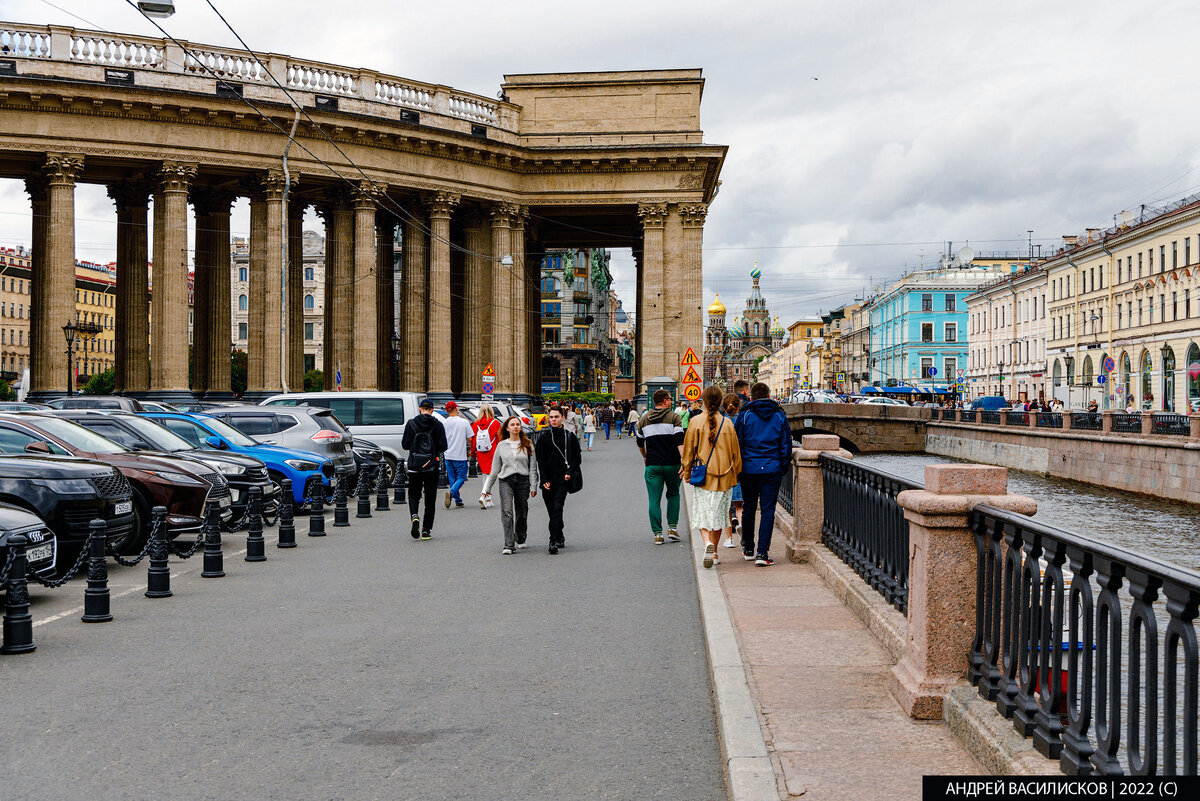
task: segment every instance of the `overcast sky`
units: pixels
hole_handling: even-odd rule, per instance
[[[344,4],[313,0],[213,0],[252,48],[362,67],[494,96],[505,73],[701,67],[706,80],[701,119],[706,141],[731,147],[705,230],[705,299],[718,284],[732,316],[749,289],[748,273],[757,258],[765,297],[784,323],[849,301],[863,289],[935,260],[948,240],[982,250],[1025,250],[1030,228],[1035,242],[1052,247],[1061,235],[1112,224],[1115,213],[1180,198],[1200,189],[1200,145],[1194,57],[1200,29],[1200,2],[1173,0],[1152,3],[1012,0],[990,4],[920,0],[750,2],[610,0],[585,5],[532,0],[409,3],[359,0]],[[122,0],[53,0],[0,0],[0,20],[87,26],[68,11],[105,30],[158,36],[156,31]],[[77,191],[78,257],[105,262],[114,260],[113,208],[98,187]],[[204,0],[176,0],[177,14],[162,23],[174,36],[200,43],[238,45]],[[0,242],[29,243],[28,199],[15,181],[0,181]],[[633,277],[629,257],[619,251],[614,257],[619,291],[632,309]],[[235,210],[235,235],[249,228],[245,202]]]

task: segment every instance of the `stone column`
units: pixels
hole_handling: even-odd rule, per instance
[[[903,654],[893,670],[892,693],[911,717],[924,720],[941,720],[944,700],[951,687],[966,676],[976,616],[976,548],[967,521],[968,512],[980,503],[1023,514],[1034,515],[1037,502],[1023,496],[1007,495],[1007,468],[978,465],[930,465],[925,467],[925,489],[902,491],[897,498],[909,523],[909,570],[908,637]]]
[[[402,386],[405,391],[425,392],[428,387],[426,371],[427,361],[428,277],[428,244],[425,214],[419,205],[409,209],[410,213],[404,222],[403,245],[403,295],[405,329],[402,347],[403,381]]]
[[[189,192],[196,216],[196,240],[194,271],[192,351],[193,355],[193,392],[204,392],[206,397],[218,399],[232,397],[230,389],[230,367],[228,359],[231,328],[230,293],[231,271],[230,236],[230,208],[235,195],[229,191],[205,187],[196,187]]]
[[[336,373],[341,372],[343,389],[354,386],[352,341],[353,337],[353,258],[354,214],[345,196],[338,195],[329,216],[332,220],[332,232],[327,235],[326,304],[324,318],[324,345],[327,368],[324,381],[326,389],[337,388]]]
[[[152,289],[150,391],[162,400],[187,400],[192,398],[188,382],[188,247],[187,214],[188,191],[197,171],[197,165],[169,161],[162,164],[154,199],[154,231]]]
[[[666,374],[667,362],[665,331],[666,302],[663,254],[665,221],[667,216],[667,205],[659,203],[644,203],[638,205],[638,214],[643,224],[643,234],[641,268],[641,314],[637,322],[640,338],[638,357],[642,368],[641,382]],[[643,382],[637,389],[643,394],[646,389]]]
[[[425,200],[429,211],[430,232],[428,298],[428,393],[446,398],[451,395],[451,307],[450,222],[453,209],[461,198],[453,193],[439,192]]]
[[[527,243],[525,265],[525,304],[528,331],[525,340],[528,348],[527,369],[528,392],[532,395],[541,396],[541,338],[540,287],[542,255],[545,249],[540,241],[529,239]]]
[[[491,302],[492,298],[491,241],[486,218],[483,214],[476,212],[469,216],[465,222],[466,264],[465,319],[466,324],[463,385],[464,393],[473,396],[479,393],[482,372],[492,351],[488,344],[491,333]]]
[[[525,237],[529,214],[528,206],[520,206],[513,218],[510,232],[513,266],[509,274],[510,286],[509,302],[512,337],[511,347],[511,391],[519,397],[520,402],[527,403],[528,383],[528,347],[527,338],[529,327],[525,281],[527,271]]]
[[[801,447],[792,451],[794,528],[792,536],[785,541],[785,555],[792,562],[802,563],[809,561],[809,551],[820,540],[824,517],[824,499],[822,471],[818,463],[821,453],[829,453],[848,459],[852,458],[850,452],[840,447],[840,438],[835,435],[802,435]]]
[[[683,374],[679,364],[687,346],[695,347],[701,344],[690,340],[685,342],[685,333],[683,325],[683,296],[688,291],[687,284],[691,276],[685,272],[683,263],[684,231],[679,205],[667,205],[667,215],[664,221],[662,269],[663,273],[663,356],[667,375],[681,381]]]
[[[376,324],[377,340],[376,355],[379,389],[392,390],[396,388],[396,368],[393,362],[391,338],[395,332],[394,252],[396,219],[391,212],[380,209],[376,213],[375,221],[376,283]]]
[[[255,181],[256,191],[251,195],[250,224],[249,295],[247,373],[247,400],[256,401],[281,390],[281,302],[284,223],[282,202],[284,179],[281,172],[269,171]]]
[[[150,318],[148,272],[148,208],[151,185],[145,182],[125,181],[109,185],[108,194],[115,201],[117,212],[117,245],[114,356],[115,388],[117,393],[145,393],[149,388],[149,322]]]
[[[333,241],[334,231],[332,202],[327,199],[316,204],[316,210],[324,225],[323,265],[322,272],[323,277],[322,332],[321,361],[319,366],[323,374],[323,387],[326,391],[332,388],[333,377],[332,354],[329,341],[329,328],[333,302],[333,290],[332,277],[334,272],[333,263]]]
[[[308,203],[292,195],[289,199],[287,214],[287,246],[288,262],[286,299],[287,303],[287,362],[286,384],[290,392],[299,392],[304,390],[304,276],[303,219]],[[293,187],[297,179],[293,176]]]
[[[492,284],[490,346],[487,361],[493,365],[497,378],[496,394],[510,395],[513,388],[511,339],[512,335],[512,315],[510,295],[511,286],[509,268],[501,263],[506,256],[512,257],[511,224],[519,208],[510,204],[498,204],[490,210],[492,247],[491,252],[493,261],[491,267]]]
[[[634,387],[635,399],[647,399],[646,407],[653,405],[648,401],[643,384],[647,377],[643,371],[643,341],[644,327],[641,323],[645,306],[643,295],[644,279],[642,252],[640,247],[634,246],[632,253],[635,266],[636,280],[636,325],[634,335],[635,360],[634,365]]]
[[[352,196],[354,239],[351,307],[352,327],[351,352],[353,363],[353,382],[349,388],[356,390],[379,390],[377,309],[376,230],[375,190],[368,181],[363,180]]]
[[[679,272],[671,274],[672,280],[681,290],[678,324],[681,330],[683,350],[692,346],[698,356],[703,357],[704,311],[702,273],[703,228],[707,212],[707,204],[699,203],[680,204],[679,210],[683,229],[682,252]]]

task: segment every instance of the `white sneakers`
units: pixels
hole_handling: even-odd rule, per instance
[[[712,568],[716,560],[716,546],[710,542],[705,548],[705,552],[703,562],[703,567],[707,569]]]

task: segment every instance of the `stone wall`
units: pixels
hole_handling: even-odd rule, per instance
[[[928,410],[908,407],[880,405],[811,403],[785,405],[793,433],[796,438],[806,434],[832,434],[840,437],[845,448],[858,453],[887,452],[923,452],[926,447],[926,426],[929,415]]]

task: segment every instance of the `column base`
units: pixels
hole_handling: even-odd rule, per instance
[[[277,390],[273,391],[267,390],[260,390],[256,391],[248,391],[243,394],[241,401],[246,404],[256,405],[270,397],[281,394],[282,390]]]
[[[149,400],[167,403],[189,403],[194,401],[196,397],[190,390],[151,390],[137,395],[136,399],[141,400]],[[129,397],[136,397],[130,393],[125,393]]]
[[[474,405],[478,405],[481,401],[482,396],[481,393],[462,392],[455,398],[460,404],[464,403]]]
[[[231,390],[207,390],[202,397],[203,401],[218,402],[228,402],[238,400]]]
[[[511,397],[510,403],[520,406],[524,408],[529,408],[531,401],[531,396],[524,393],[514,393]]]
[[[25,397],[24,402],[31,403],[45,403],[46,401],[66,396],[65,390],[59,392],[43,390],[31,390]]]
[[[633,397],[633,404],[639,409],[644,411],[649,408],[648,405],[648,395],[644,392],[640,392]]]
[[[944,700],[953,684],[961,677],[951,677],[937,678],[924,675],[907,659],[903,657],[892,670],[891,692],[909,717],[918,720],[942,720]]]

